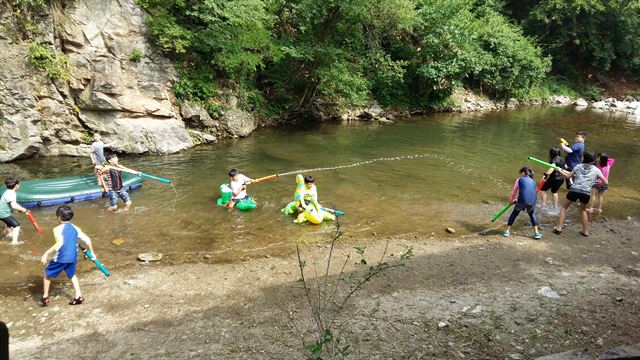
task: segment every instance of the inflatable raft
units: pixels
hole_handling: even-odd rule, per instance
[[[107,195],[98,183],[95,175],[74,176],[61,178],[20,181],[20,188],[17,192],[17,202],[21,205],[27,207],[54,205],[91,199],[100,198]],[[139,188],[143,181],[142,177],[122,172],[123,187],[128,190]],[[0,188],[0,194],[7,190],[3,184]]]
[[[231,200],[233,194],[229,184],[222,184],[219,188],[221,196],[216,202],[218,206],[228,206]],[[249,198],[240,200],[235,204],[235,208],[241,211],[248,211],[256,208],[257,204],[250,196]]]

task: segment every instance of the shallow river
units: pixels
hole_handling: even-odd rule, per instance
[[[93,240],[96,254],[111,271],[136,262],[137,253],[155,251],[164,253],[163,263],[200,260],[207,254],[211,261],[232,261],[245,257],[276,255],[292,251],[292,246],[298,242],[326,240],[336,224],[327,222],[318,226],[293,224],[291,218],[280,213],[280,208],[292,199],[295,188],[295,173],[269,182],[250,185],[248,191],[258,202],[259,208],[247,214],[215,206],[219,184],[228,181],[227,170],[233,167],[252,178],[298,170],[338,167],[319,171],[303,171],[316,178],[320,202],[347,212],[340,220],[346,236],[363,237],[412,234],[445,236],[444,226],[456,228],[456,235],[481,231],[492,226],[488,221],[504,204],[520,167],[529,165],[540,175],[545,169],[527,161],[527,155],[547,160],[548,149],[559,135],[571,141],[576,130],[588,131],[587,149],[607,152],[617,160],[610,177],[611,187],[605,194],[604,216],[621,219],[640,214],[640,121],[624,115],[566,108],[547,107],[512,111],[466,114],[438,114],[401,121],[389,126],[367,124],[341,125],[326,124],[308,127],[261,130],[248,138],[228,141],[165,156],[126,156],[119,159],[123,165],[172,180],[177,191],[162,183],[146,179],[143,188],[131,191],[133,205],[130,212],[106,213],[107,198],[71,204],[76,213],[74,220]],[[55,207],[33,209],[40,223],[47,231],[37,234],[22,214],[15,215],[22,223],[24,244],[16,247],[0,243],[0,289],[4,292],[41,284],[39,278],[43,268],[37,259],[54,242],[50,230],[56,224]],[[14,173],[24,180],[91,173],[90,158],[57,157],[26,160],[0,165],[0,178]],[[520,216],[516,228],[528,230],[528,218]],[[81,272],[92,268],[88,260],[80,264]],[[123,241],[121,245],[112,244],[115,239]],[[542,232],[551,237],[547,226]]]

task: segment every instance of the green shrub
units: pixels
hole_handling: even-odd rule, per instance
[[[68,63],[68,57],[64,54],[57,54],[51,51],[46,45],[37,43],[36,41],[30,43],[27,55],[29,62],[34,66],[44,71],[46,76],[52,79],[59,79],[66,80],[69,78]]]
[[[143,56],[143,54],[142,50],[136,48],[131,52],[129,56],[129,60],[133,62],[140,62]]]

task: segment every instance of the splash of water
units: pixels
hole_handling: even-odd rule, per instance
[[[489,179],[499,186],[510,186],[502,180],[496,178],[489,174],[483,174],[476,170],[466,167],[465,165],[457,164],[449,158],[443,155],[431,153],[425,153],[423,154],[417,154],[377,158],[350,164],[332,166],[307,169],[301,169],[278,174],[278,176],[283,176],[308,172],[317,172],[341,169],[344,169],[367,165],[377,162],[407,160],[424,158],[436,160],[444,162],[449,167],[461,173],[471,176],[478,177],[482,176]]]

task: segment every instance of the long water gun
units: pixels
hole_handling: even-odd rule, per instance
[[[101,264],[99,260],[97,260],[93,254],[87,249],[81,246],[79,246],[80,248],[83,252],[98,268],[106,277],[110,276],[110,272]]]
[[[34,216],[31,211],[27,211],[26,214],[27,217],[30,222],[32,223],[38,233],[43,231],[42,227],[39,226]]]
[[[130,169],[118,167],[110,165],[104,165],[104,167],[129,173],[140,176],[144,178],[147,178],[155,180],[166,183],[172,183],[170,180],[159,177],[153,176],[145,173]]]
[[[559,171],[564,171],[564,170],[554,165],[543,161],[533,157],[528,157],[528,160],[532,161],[539,164],[547,167],[552,168]]]
[[[491,222],[494,222],[504,214],[513,204],[509,203],[506,206],[491,219]]]
[[[321,210],[331,212],[337,215],[344,215],[346,214],[342,211],[334,209],[324,207],[320,207]]]
[[[544,178],[543,180],[541,180],[537,187],[536,191],[538,192],[541,191],[541,187],[542,188],[546,181]]]
[[[257,183],[273,179],[277,178],[280,175],[278,174],[274,174],[266,176],[253,180],[252,183]]]

